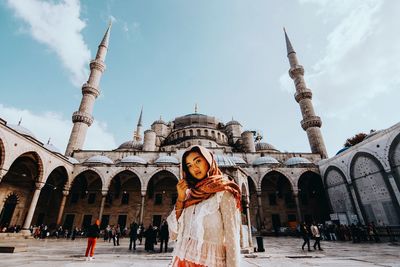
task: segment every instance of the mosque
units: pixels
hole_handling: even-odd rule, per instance
[[[212,116],[196,112],[164,121],[160,119],[153,122],[150,129],[142,130],[142,111],[133,137],[112,150],[83,150],[87,130],[93,122],[92,110],[96,99],[100,95],[99,86],[105,67],[105,60],[109,42],[111,26],[110,24],[99,46],[95,59],[90,62],[90,74],[88,80],[82,87],[82,98],[79,108],[72,115],[73,126],[68,144],[64,154],[50,143],[43,143],[30,131],[21,125],[13,125],[0,118],[0,226],[19,225],[26,231],[31,225],[48,224],[51,228],[61,224],[66,228],[78,227],[83,229],[100,217],[102,227],[119,224],[124,227],[135,221],[146,225],[158,225],[172,210],[177,197],[176,186],[179,176],[181,155],[187,147],[198,143],[212,151],[222,171],[239,185],[242,190],[242,247],[251,246],[251,227],[256,228],[264,234],[293,229],[299,221],[317,221],[338,220],[343,223],[377,221],[387,224],[399,224],[400,152],[400,124],[378,132],[361,143],[328,159],[320,128],[323,122],[314,112],[312,101],[312,91],[306,87],[303,68],[299,63],[296,54],[286,33],[285,38],[290,67],[289,74],[295,85],[295,100],[300,106],[303,119],[301,125],[307,135],[312,152],[282,152],[272,145],[261,141],[262,137],[254,131],[244,131],[241,123],[237,121],[222,122]]]

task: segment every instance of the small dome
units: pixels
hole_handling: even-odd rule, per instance
[[[265,157],[260,157],[253,161],[252,165],[257,166],[267,164],[279,164],[280,162],[274,158],[269,156],[263,156]]]
[[[259,142],[255,144],[255,147],[256,151],[271,150],[279,151],[272,145],[267,143],[261,142]]]
[[[152,123],[152,125],[157,124],[162,124],[167,125],[167,123],[161,119],[157,120]]]
[[[144,145],[140,142],[132,140],[128,141],[127,141],[121,144],[118,148],[119,149],[130,149],[141,150],[143,146]]]
[[[286,160],[285,165],[289,166],[299,164],[311,164],[311,162],[307,159],[300,157],[293,157]]]
[[[101,155],[95,155],[97,156],[93,156],[86,160],[85,163],[104,164],[113,164],[113,161],[109,158],[105,156]]]
[[[46,143],[48,144],[44,144],[43,147],[53,152],[61,154],[60,150],[52,144],[50,143]]]
[[[158,164],[179,164],[179,163],[178,159],[175,158],[171,156],[161,156],[153,163]]]
[[[79,164],[79,161],[76,159],[72,157],[67,157],[69,162],[73,164]]]
[[[236,156],[231,156],[230,159],[236,164],[247,164],[245,160],[243,158]]]
[[[8,126],[19,133],[25,136],[28,136],[32,138],[36,139],[35,135],[28,129],[20,125],[8,124],[6,125]]]
[[[242,126],[239,122],[235,120],[230,120],[232,121],[227,122],[225,126],[237,125]]]
[[[147,164],[146,160],[143,159],[143,158],[136,156],[135,156],[131,155],[133,156],[128,156],[122,159],[121,160],[119,163],[130,163],[143,164],[143,165]]]
[[[229,157],[228,157],[224,155],[214,155],[214,157],[218,166],[221,167],[229,167],[236,166],[235,162]]]

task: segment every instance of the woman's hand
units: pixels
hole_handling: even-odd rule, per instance
[[[186,192],[188,188],[188,187],[187,183],[185,179],[181,179],[177,184],[178,201],[179,201],[183,202],[186,198]]]

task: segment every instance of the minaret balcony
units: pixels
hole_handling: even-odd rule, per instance
[[[319,129],[322,125],[322,121],[320,117],[318,116],[309,116],[301,121],[301,125],[304,130],[306,130],[311,127],[319,127]]]
[[[102,72],[104,72],[106,68],[105,63],[102,61],[98,59],[95,59],[90,62],[90,68],[91,70],[96,69]]]
[[[88,113],[79,111],[77,111],[73,113],[72,118],[73,123],[80,122],[87,124],[90,127],[94,120],[93,116]]]
[[[91,94],[95,96],[96,98],[100,95],[100,91],[95,87],[88,83],[84,83],[82,87],[82,92],[83,96],[85,94]]]
[[[295,65],[295,66],[289,69],[289,76],[293,79],[298,76],[301,75],[303,76],[304,74],[304,70],[303,66],[299,65]]]
[[[295,99],[298,103],[302,100],[305,99],[309,98],[307,99],[312,99],[312,92],[311,90],[306,88],[302,88],[302,89],[298,91],[294,94]]]

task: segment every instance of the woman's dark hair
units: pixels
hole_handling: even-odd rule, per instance
[[[196,152],[202,155],[202,154],[199,147],[195,146],[194,147],[187,151],[182,155],[182,169],[185,174],[187,183],[189,188],[194,188],[199,181],[199,180],[193,177],[192,176],[189,171],[186,164],[186,157],[192,152]]]

